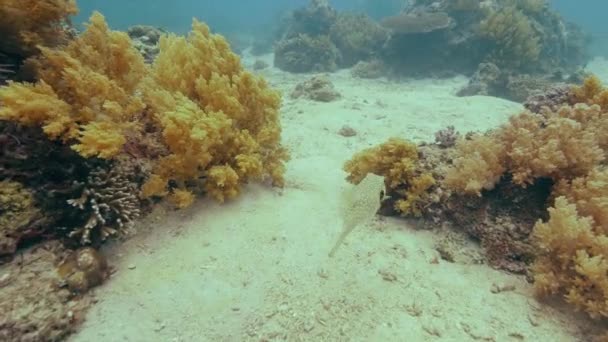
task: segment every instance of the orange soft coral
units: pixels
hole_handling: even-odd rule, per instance
[[[136,115],[142,112],[145,106],[136,93],[137,87],[147,70],[142,57],[131,45],[128,36],[124,33],[110,31],[101,14],[95,12],[85,32],[63,49],[41,48],[42,54],[34,63],[37,68],[40,81],[35,84],[11,83],[6,87],[0,89],[0,119],[15,121],[27,125],[40,125],[51,139],[60,139],[72,145],[75,150],[85,157],[97,156],[103,158],[110,158],[118,154],[125,142],[124,131],[133,127]]]
[[[251,180],[261,180],[268,176],[275,185],[283,185],[284,161],[288,154],[280,145],[280,129],[278,114],[280,99],[278,93],[270,89],[265,81],[243,70],[238,56],[233,53],[223,37],[211,33],[206,25],[195,20],[191,34],[187,38],[170,35],[160,39],[160,53],[154,63],[150,77],[146,79],[142,88],[145,100],[148,104],[162,133],[164,142],[171,153],[159,160],[149,184],[145,184],[144,196],[162,195],[171,179],[176,182],[181,190],[185,190],[187,182],[203,180],[202,188],[219,201],[234,197],[239,193],[241,185]]]

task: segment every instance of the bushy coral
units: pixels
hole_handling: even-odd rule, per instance
[[[41,126],[48,137],[69,145],[84,158],[116,159],[123,153],[148,159],[153,166],[153,174],[142,188],[144,197],[169,195],[181,208],[192,201],[189,189],[200,188],[220,201],[237,196],[241,185],[249,181],[270,178],[275,185],[281,185],[287,153],[280,145],[280,128],[278,114],[280,95],[269,88],[264,80],[244,71],[239,60],[223,37],[211,33],[206,25],[194,20],[193,30],[188,38],[171,35],[160,39],[161,52],[151,67],[147,66],[125,33],[110,31],[102,15],[96,12],[84,33],[62,49],[42,48],[42,56],[34,62],[40,81],[34,84],[12,83],[0,90],[0,118],[28,126]]]
[[[356,154],[344,164],[344,169],[348,174],[347,180],[352,183],[357,184],[363,180],[369,173],[384,177],[386,188],[386,195],[393,198],[395,210],[405,215],[420,215],[422,206],[429,201],[429,190],[435,183],[435,179],[432,174],[425,172],[419,163],[418,149],[415,144],[398,138],[391,138],[386,142],[377,146],[364,150]]]
[[[159,160],[150,179],[143,187],[144,197],[167,194],[170,182],[175,182],[177,188],[185,191],[193,181],[194,188],[201,185],[205,192],[220,201],[234,197],[239,193],[241,185],[251,180],[262,180],[268,178],[276,185],[282,185],[284,168],[282,163],[288,157],[285,149],[280,146],[280,128],[278,114],[280,98],[278,93],[270,89],[265,81],[243,70],[238,56],[231,52],[228,44],[223,37],[210,33],[209,27],[195,20],[192,33],[186,38],[170,35],[160,39],[160,53],[153,64],[151,72],[142,87],[143,96],[161,132],[164,141],[170,153]],[[171,197],[183,203],[184,195]]]
[[[26,57],[35,54],[37,46],[53,46],[65,42],[68,37],[67,31],[61,26],[73,15],[77,13],[76,0],[0,0],[0,37],[0,51],[8,54]]]
[[[31,126],[42,126],[45,133],[52,139],[59,139],[68,144],[85,157],[111,158],[117,155],[126,141],[124,133],[135,125],[135,116],[144,110],[144,104],[135,93],[137,86],[147,71],[142,57],[131,45],[128,37],[125,33],[109,31],[102,15],[96,12],[91,18],[91,22],[85,32],[63,49],[42,48],[42,55],[35,63],[40,81],[34,84],[22,83],[11,83],[6,87],[0,88],[0,119],[12,121]]]
[[[538,242],[539,255],[532,269],[534,273],[535,287],[540,295],[548,295],[561,294],[570,303],[579,309],[586,311],[592,318],[608,318],[608,238],[606,226],[595,220],[592,215],[588,216],[583,212],[596,212],[603,217],[608,209],[608,199],[605,185],[603,191],[596,200],[603,202],[599,208],[586,207],[587,203],[580,201],[574,203],[565,197],[561,196],[556,199],[554,207],[549,209],[550,218],[546,223],[540,222],[535,226],[534,235]],[[587,180],[580,182],[583,186],[589,182],[600,181],[593,178],[601,177],[606,179],[605,171],[590,176]],[[579,189],[585,191],[584,187]]]
[[[584,103],[590,105],[597,105],[604,111],[608,110],[608,89],[604,88],[600,79],[596,76],[587,77],[580,87],[574,87],[572,93],[572,101],[576,103]]]
[[[458,144],[457,148],[459,156],[446,174],[446,185],[459,192],[480,194],[481,190],[490,190],[504,174],[509,174],[515,184],[524,186],[539,178],[549,178],[556,181],[585,175],[606,158],[606,136],[607,118],[598,105],[588,106],[580,103],[574,106],[564,106],[556,112],[547,111],[542,115],[525,112],[510,118],[510,122],[488,136],[480,136]]]
[[[445,183],[448,187],[460,192],[480,195],[480,190],[491,190],[498,182],[506,169],[503,160],[505,159],[506,153],[503,145],[491,136],[480,135],[468,140],[462,140],[456,146],[458,152],[452,168],[446,174]]]

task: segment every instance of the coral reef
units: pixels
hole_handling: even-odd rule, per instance
[[[291,98],[306,98],[314,101],[325,102],[330,102],[338,99],[341,97],[340,93],[336,91],[328,75],[318,75],[298,84],[290,95]]]
[[[31,249],[24,251],[21,257],[8,264],[0,266],[0,311],[2,315],[0,322],[0,341],[60,341],[76,330],[83,321],[86,311],[91,304],[92,298],[84,296],[73,296],[67,288],[58,288],[62,281],[56,270],[56,264],[68,253],[58,241],[47,241]]]
[[[341,58],[341,54],[335,45],[327,35],[323,35],[314,37],[307,34],[299,34],[299,35],[279,41],[275,47],[274,65],[280,69],[295,73],[314,72],[324,72],[333,71],[336,69]]]
[[[494,63],[487,62],[479,64],[478,69],[471,77],[467,85],[462,88],[457,92],[457,96],[469,96],[478,95],[495,96],[511,100],[517,102],[525,102],[528,98],[541,96],[543,94],[549,94],[553,89],[560,88],[570,88],[574,85],[580,82],[579,77],[579,73],[576,72],[569,75],[563,75],[558,72],[554,74],[545,75],[539,74],[514,73],[508,69],[501,69]]]
[[[408,76],[450,76],[458,73],[473,74],[476,69],[487,69],[487,65],[493,65],[500,70],[500,77],[496,79],[498,83],[485,90],[483,82],[479,82],[479,76],[473,78],[471,87],[462,93],[495,95],[503,97],[508,90],[519,101],[524,101],[527,96],[516,94],[520,74],[529,74],[528,78],[533,80],[548,79],[557,74],[567,75],[583,65],[589,58],[587,50],[588,40],[579,27],[567,22],[555,11],[542,1],[513,1],[491,0],[482,2],[465,0],[442,0],[438,1],[418,1],[409,4],[401,14],[381,20],[385,27],[393,29],[391,36],[379,54],[381,59],[396,73]],[[526,88],[531,86],[526,79]],[[507,89],[508,82],[514,84]],[[534,89],[542,91],[541,86]]]
[[[388,36],[388,32],[366,15],[351,13],[339,13],[325,1],[317,0],[311,0],[307,7],[293,11],[282,28],[275,46],[275,66],[290,72],[323,72],[332,71],[338,68],[350,67],[360,61],[373,58],[382,47]]]
[[[515,6],[507,6],[489,14],[480,24],[479,29],[480,36],[488,40],[494,45],[491,50],[491,59],[500,67],[510,67],[515,69],[532,65],[539,59],[541,47],[540,44],[540,38],[534,30],[530,18]]]
[[[373,21],[368,16],[361,14],[343,13],[338,16],[334,24],[330,27],[329,34],[331,40],[340,52],[341,58],[339,62],[340,67],[349,67],[360,61],[372,59],[382,47],[388,37],[388,32],[379,25]]]

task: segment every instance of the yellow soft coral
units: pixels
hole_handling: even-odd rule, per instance
[[[234,197],[239,193],[241,185],[251,180],[259,180],[269,177],[275,185],[283,185],[284,162],[288,155],[280,143],[280,129],[278,111],[280,104],[279,94],[269,88],[265,81],[243,70],[238,56],[233,53],[223,37],[211,33],[206,25],[194,20],[193,29],[188,37],[169,36],[160,38],[160,53],[154,63],[150,76],[142,83],[143,94],[163,135],[164,142],[171,153],[158,161],[151,181],[155,186],[146,184],[144,195],[161,195],[169,181],[174,180],[182,188],[187,181],[203,181],[202,188],[219,201]]]
[[[417,205],[422,202],[429,188],[436,184],[435,178],[429,173],[425,173],[413,178],[410,182],[409,188],[403,193],[405,199],[398,200],[395,204],[395,208],[400,212],[406,214],[411,214],[415,216],[419,216],[422,214],[422,210]]]
[[[570,178],[586,174],[596,165],[604,159],[604,153],[598,143],[599,138],[587,124],[573,119],[574,113],[570,107],[566,107],[546,118],[525,112],[510,119],[510,124],[503,127],[501,132],[500,143],[506,146],[508,157],[508,168],[513,177],[513,182],[522,185],[532,183],[534,179],[544,177],[556,179]]]
[[[545,223],[540,222],[536,225],[533,233],[539,250],[539,254],[532,268],[534,275],[536,289],[539,295],[563,294],[566,300],[577,308],[585,311],[593,318],[608,318],[608,238],[605,228],[600,226],[591,216],[584,216],[583,212],[591,210],[583,203],[572,204],[566,197],[559,196],[555,201],[554,207],[549,209],[550,215],[549,221]],[[601,195],[604,207],[603,211],[608,210],[608,197],[605,191]]]
[[[585,103],[591,105],[598,105],[604,111],[608,110],[608,89],[604,88],[600,79],[596,76],[592,76],[587,78],[586,78],[582,86],[573,88],[574,101],[577,103]]]
[[[461,193],[481,195],[481,190],[491,190],[500,179],[504,173],[506,169],[505,163],[506,153],[504,146],[493,136],[477,136],[469,140],[460,141],[457,145],[457,156],[452,167],[447,170],[444,182],[447,187]]]
[[[608,116],[598,104],[590,105],[579,103],[572,106],[565,106],[554,112],[546,111],[541,115],[525,112],[511,117],[509,122],[488,136],[479,136],[457,144],[455,162],[446,172],[445,183],[447,187],[460,193],[479,194],[481,190],[491,190],[503,175],[510,175],[513,183],[523,186],[531,184],[538,178],[549,178],[556,182],[586,175],[598,165],[606,160],[606,152],[608,148]],[[595,90],[586,93],[597,93]]]
[[[281,146],[279,117],[280,97],[263,79],[246,72],[224,38],[211,33],[206,25],[194,20],[192,33],[186,38],[170,35],[160,38],[161,52],[152,67],[146,66],[143,58],[133,47],[126,33],[110,31],[102,15],[94,13],[86,31],[63,48],[41,48],[41,56],[34,61],[40,81],[35,84],[12,83],[0,89],[0,119],[15,121],[24,125],[41,126],[49,138],[61,140],[85,157],[114,158],[119,156],[128,140],[132,149],[142,142],[163,144],[162,151],[152,156],[153,172],[141,189],[142,197],[167,196],[179,207],[190,205],[197,190],[203,190],[221,202],[239,195],[241,186],[249,181],[270,179],[274,185],[283,186],[284,162],[288,157],[286,150]],[[151,142],[150,138],[163,140]]]
[[[427,200],[429,188],[435,184],[435,180],[432,174],[422,172],[418,163],[419,159],[417,147],[413,143],[397,138],[391,138],[385,143],[362,151],[356,154],[344,164],[344,170],[348,173],[347,180],[352,183],[357,184],[363,180],[370,173],[384,177],[388,193],[398,195],[399,199],[395,203],[395,209],[404,214],[420,215],[419,205]]]
[[[390,188],[394,188],[414,175],[419,157],[416,145],[415,144],[399,138],[392,138],[380,145],[361,151],[356,154],[348,161],[344,164],[344,170],[349,173],[347,180],[352,183],[357,184],[365,178],[369,172],[371,173],[385,177],[385,181]]]
[[[14,54],[25,57],[35,54],[37,46],[54,46],[65,41],[67,37],[66,31],[61,26],[71,15],[75,15],[77,11],[75,0],[0,0],[0,37],[0,51],[10,54]]]
[[[103,158],[111,158],[118,154],[125,142],[124,131],[133,127],[137,117],[146,107],[136,92],[139,83],[147,71],[143,58],[131,45],[126,33],[110,31],[102,15],[95,12],[85,32],[63,49],[41,48],[42,54],[34,64],[37,68],[40,81],[32,85],[28,84],[12,83],[0,89],[0,119],[15,121],[27,125],[40,125],[50,139],[60,139],[72,145],[74,149],[86,157],[97,156]]]

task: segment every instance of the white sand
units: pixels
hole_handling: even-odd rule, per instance
[[[449,263],[439,259],[433,246],[438,236],[435,232],[415,230],[402,219],[378,219],[368,226],[356,228],[331,260],[327,254],[342,229],[337,203],[344,176],[341,165],[355,152],[395,136],[421,141],[432,141],[434,132],[450,124],[463,131],[488,129],[504,122],[509,115],[521,109],[519,104],[491,97],[458,98],[452,95],[466,82],[465,78],[437,81],[427,80],[399,83],[382,80],[357,80],[345,71],[330,75],[343,98],[335,102],[322,103],[284,98],[282,117],[285,144],[291,150],[292,160],[288,163],[287,186],[282,190],[251,185],[238,200],[220,206],[205,199],[183,212],[157,210],[147,221],[150,226],[126,242],[105,249],[117,271],[107,283],[95,291],[99,301],[91,311],[83,328],[70,341],[519,341],[576,341],[585,325],[564,314],[554,306],[542,305],[533,298],[530,285],[522,278],[494,270],[484,265]],[[262,73],[287,96],[296,83],[306,78],[268,69]],[[346,123],[359,133],[350,139],[340,136],[337,132]],[[514,285],[516,290],[495,294],[490,291],[493,285]]]

